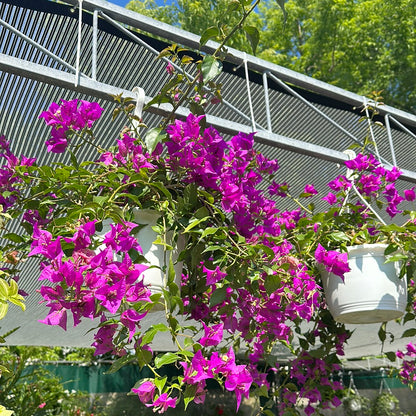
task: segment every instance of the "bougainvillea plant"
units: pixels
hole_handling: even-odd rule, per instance
[[[349,240],[372,241],[376,238],[389,238],[392,244],[404,247],[415,239],[407,235],[415,226],[411,220],[404,227],[380,225],[373,213],[351,199],[349,209],[344,212],[343,199],[350,186],[356,186],[362,195],[385,200],[387,212],[396,214],[398,198],[394,186],[400,172],[383,168],[373,157],[360,155],[346,164],[360,179],[337,178],[328,185],[336,193],[323,196],[329,207],[328,212],[313,214],[301,205],[291,211],[279,211],[279,198],[289,196],[289,187],[277,184],[274,178],[279,166],[277,160],[270,160],[253,150],[254,134],[239,134],[226,142],[214,128],[200,129],[201,116],[190,115],[184,120],[177,120],[166,128],[166,137],[150,152],[134,131],[125,130],[113,150],[100,150],[95,161],[78,162],[72,156],[72,163],[54,168],[37,165],[33,159],[14,157],[7,141],[2,138],[3,175],[13,180],[4,180],[2,209],[14,218],[22,214],[21,221],[27,233],[19,236],[19,257],[36,256],[41,259],[39,278],[42,282],[40,293],[47,308],[43,322],[68,330],[86,318],[97,321],[94,345],[96,354],[111,353],[119,358],[117,366],[133,361],[153,368],[154,378],[140,381],[132,390],[147,405],[161,412],[183,400],[204,403],[207,380],[215,380],[227,390],[235,392],[238,406],[249,393],[266,394],[268,389],[267,371],[285,371],[290,383],[282,384],[279,392],[282,408],[293,408],[300,398],[308,400],[306,411],[312,413],[317,406],[338,405],[341,385],[331,378],[350,334],[343,325],[333,321],[325,306],[317,262],[341,277],[348,269],[346,255],[340,250]],[[180,288],[174,281],[173,261],[165,270],[166,284],[162,297],[144,284],[143,273],[149,266],[135,237],[139,224],[133,222],[136,208],[156,210],[160,216],[155,228],[168,253],[172,247],[161,237],[173,231],[172,245],[180,234],[187,241],[179,257],[182,268]],[[50,152],[68,152],[77,140],[90,139],[92,124],[100,117],[102,110],[97,103],[73,101],[54,104],[40,116],[51,126],[51,136],[46,143]],[[169,332],[178,348],[174,351],[154,355],[152,342],[158,331]],[[148,314],[162,303],[167,320],[142,332],[141,324]],[[289,367],[280,368],[273,358],[273,347],[278,343],[294,354]],[[174,362],[183,374],[171,380],[161,375],[160,368]],[[408,380],[415,362],[407,360],[401,376]],[[366,188],[366,175],[377,176],[377,188]],[[301,198],[306,199],[317,190],[307,184]],[[413,257],[407,259],[407,271],[413,273]],[[112,222],[107,232],[103,232],[103,223],[110,218]],[[415,314],[411,303],[406,320]],[[415,199],[410,189],[405,194],[408,199]],[[353,221],[363,223],[358,231]],[[411,347],[405,354],[413,358]]]
[[[304,192],[293,200],[293,210],[279,209],[280,198],[290,198],[290,178],[277,181],[279,163],[253,150],[255,134],[239,133],[227,141],[212,127],[206,127],[204,116],[191,113],[184,119],[168,118],[164,124],[143,137],[137,129],[137,120],[131,114],[134,106],[128,98],[115,97],[119,105],[114,116],[125,114],[129,127],[124,128],[112,148],[102,149],[92,130],[104,110],[97,103],[77,100],[55,102],[39,116],[51,129],[46,145],[48,153],[69,153],[70,164],[40,165],[32,158],[15,156],[10,143],[3,137],[0,142],[4,164],[0,172],[2,214],[21,222],[22,233],[4,235],[3,255],[17,264],[29,256],[40,258],[39,276],[45,317],[41,322],[68,330],[85,320],[96,321],[93,346],[97,355],[109,353],[117,357],[114,369],[131,362],[151,368],[154,377],[140,381],[131,389],[144,404],[161,413],[183,402],[204,403],[208,381],[215,380],[222,388],[235,393],[238,410],[243,398],[253,394],[271,398],[262,411],[277,398],[282,412],[292,412],[301,398],[306,412],[311,415],[317,409],[341,405],[342,385],[333,379],[350,334],[343,324],[335,322],[326,307],[321,287],[320,266],[342,278],[349,269],[345,247],[364,242],[387,241],[391,254],[401,248],[399,255],[409,282],[409,301],[405,321],[415,320],[415,211],[402,212],[408,217],[403,226],[385,224],[366,204],[375,203],[394,219],[400,212],[400,202],[415,200],[414,188],[407,189],[401,197],[395,187],[401,171],[386,168],[371,155],[360,153],[346,164],[349,174],[330,180],[329,190],[319,190],[328,209],[316,213],[306,204],[310,196],[319,194],[312,184],[305,184]],[[168,261],[163,269],[164,287],[161,293],[154,293],[144,279],[145,272],[151,268],[136,237],[143,224],[136,221],[137,209],[158,212],[155,244],[163,247]],[[187,90],[193,104],[206,100],[203,88],[219,70],[215,54],[199,62],[199,72]],[[159,353],[153,340],[159,332],[169,333],[175,346],[170,352]],[[166,320],[143,331],[142,325],[151,312],[163,309]],[[407,358],[401,377],[411,383],[415,365],[413,351],[409,346]],[[98,152],[93,161],[78,160],[75,153],[79,146],[93,146]],[[164,91],[164,98],[175,106],[182,102],[175,87]],[[281,365],[273,354],[276,344],[293,357]],[[175,365],[180,374],[167,379],[162,370],[166,365]],[[280,381],[278,388],[271,393],[268,376],[278,373]],[[5,268],[7,287],[12,287],[14,269]],[[177,84],[183,81],[170,65],[167,69]],[[172,255],[179,239],[184,242],[178,257]],[[169,48],[162,56],[176,55],[176,48]],[[178,284],[175,267],[180,267]]]

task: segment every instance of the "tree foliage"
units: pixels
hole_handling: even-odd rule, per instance
[[[411,11],[416,9],[416,0],[289,0],[285,1],[286,16],[283,15],[275,0],[263,0],[251,17],[250,24],[256,26],[260,31],[260,41],[258,47],[258,56],[275,63],[359,94],[367,95],[374,91],[382,91],[385,103],[411,112],[416,112],[416,91],[414,87],[416,76],[416,17]],[[208,27],[214,25],[232,25],[227,8],[234,1],[226,0],[181,0],[170,5],[158,7],[154,0],[135,0],[129,3],[128,8],[180,27],[199,35]],[[238,49],[249,52],[248,42],[242,33],[229,45]]]
[[[166,0],[164,6],[158,6],[156,0],[133,0],[126,6],[129,9],[169,24],[181,27],[183,29],[201,36],[209,27],[217,27],[219,31],[216,41],[220,41],[223,36],[232,28],[238,24],[239,16],[234,10],[241,7],[239,0],[180,0],[167,4]],[[233,34],[233,36],[228,45],[240,50],[252,53],[250,46],[243,32]],[[248,25],[253,21],[253,17],[249,16],[247,20]]]

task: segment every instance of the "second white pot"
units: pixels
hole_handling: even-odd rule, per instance
[[[401,317],[405,311],[407,300],[407,286],[406,277],[399,279],[400,263],[385,263],[384,252],[387,246],[383,244],[363,244],[363,245],[348,247],[348,260],[351,271],[345,274],[345,280],[331,273],[322,273],[322,278],[327,306],[336,321],[351,324],[364,324],[389,321]]]

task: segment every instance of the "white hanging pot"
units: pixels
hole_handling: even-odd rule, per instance
[[[182,270],[182,263],[177,263],[178,254],[184,249],[184,240],[183,236],[179,236],[176,246],[173,250],[166,250],[164,246],[159,244],[154,244],[154,241],[158,238],[158,234],[151,227],[155,226],[160,215],[157,211],[151,210],[140,210],[138,209],[134,211],[134,222],[143,226],[136,235],[137,240],[143,251],[143,254],[147,261],[149,266],[156,266],[148,269],[143,273],[144,279],[144,284],[149,286],[152,293],[162,293],[162,289],[166,288],[167,283],[165,279],[166,275],[162,270],[168,270],[170,258],[172,255],[172,261],[174,265],[175,275],[174,281],[180,290]],[[172,245],[172,233],[167,233],[166,238],[166,244]]]
[[[173,250],[167,250],[162,244],[154,244],[159,235],[151,228],[156,225],[161,214],[154,210],[144,210],[136,209],[134,212],[134,222],[142,227],[135,236],[143,251],[143,255],[148,262],[149,269],[142,273],[143,283],[148,286],[152,294],[162,293],[162,289],[167,288],[167,272],[169,267],[170,257],[172,257],[172,261],[174,265],[175,275],[174,281],[180,290],[183,262],[177,262],[178,255],[184,249],[184,237],[180,235]],[[103,222],[103,228],[99,235],[103,239],[105,234],[110,231],[110,226],[113,222],[110,218]],[[172,245],[172,232],[168,232],[166,236],[166,244]],[[152,311],[160,310],[162,307],[155,306]],[[102,245],[97,248],[98,252],[103,249]],[[117,259],[117,253],[114,258]]]
[[[384,251],[388,245],[382,244],[365,244],[356,246],[348,247],[348,261],[351,271],[345,274],[344,283],[340,277],[328,272],[322,273],[322,278],[326,301],[329,310],[336,321],[349,324],[365,324],[389,321],[401,317],[405,311],[407,299],[407,287],[406,276],[399,280],[400,262],[385,263]]]

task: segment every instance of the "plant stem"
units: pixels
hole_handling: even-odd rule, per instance
[[[243,5],[243,15],[237,25],[233,27],[230,33],[226,35],[212,55],[213,58],[217,58],[217,56],[223,49],[226,44],[236,31],[241,29],[245,21],[255,8],[259,4],[261,0],[256,0],[250,7],[248,11],[245,11]],[[177,110],[188,97],[188,96],[200,77],[199,70],[193,79],[189,84],[187,89],[179,100],[174,106],[171,112],[164,122],[162,128],[165,129],[167,125],[174,116]]]

